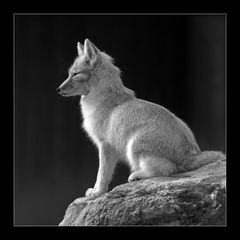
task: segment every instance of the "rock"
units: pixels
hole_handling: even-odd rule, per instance
[[[174,175],[171,177],[159,177],[123,184],[116,187],[111,191],[94,200],[88,200],[85,198],[78,198],[69,206],[63,220],[59,225],[62,226],[81,226],[104,225],[225,225],[225,202],[226,180],[226,158],[204,166],[196,170]]]

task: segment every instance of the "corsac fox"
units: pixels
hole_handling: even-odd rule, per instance
[[[131,181],[160,176],[167,176],[177,173],[195,169],[205,164],[221,159],[225,157],[223,153],[215,151],[201,151],[190,128],[180,119],[168,110],[160,105],[139,99],[135,95],[133,91],[124,86],[120,76],[120,72],[119,68],[115,66],[111,57],[97,48],[90,40],[86,39],[83,46],[79,41],[77,44],[78,55],[69,71],[69,76],[57,89],[60,94],[65,97],[81,95],[80,104],[83,120],[83,127],[89,136],[96,145],[99,151],[99,167],[96,182],[94,187],[87,190],[85,195],[90,199],[95,199],[108,191],[108,186],[115,168],[117,161],[122,160],[128,163],[131,169],[131,173],[127,181]]]

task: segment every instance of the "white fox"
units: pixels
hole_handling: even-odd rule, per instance
[[[78,56],[69,70],[69,77],[57,89],[62,96],[81,96],[80,102],[81,110],[83,117],[83,127],[98,148],[99,152],[99,167],[96,182],[94,188],[89,188],[86,192],[86,196],[90,199],[95,199],[108,191],[108,186],[115,168],[117,161],[122,160],[127,162],[131,169],[131,173],[127,181],[131,181],[160,176],[168,176],[175,173],[194,169],[214,161],[219,160],[225,157],[224,153],[213,151],[201,151],[192,132],[186,124],[167,109],[159,105],[136,98],[134,92],[123,85],[120,76],[120,71],[113,63],[112,58],[105,53],[100,51],[90,40],[86,39],[83,46],[81,43],[77,42]]]

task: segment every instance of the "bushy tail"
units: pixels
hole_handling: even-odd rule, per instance
[[[225,154],[221,152],[215,151],[204,151],[197,155],[193,162],[192,161],[188,167],[189,170],[193,170],[198,168],[204,165],[215,162],[216,161],[226,158]]]

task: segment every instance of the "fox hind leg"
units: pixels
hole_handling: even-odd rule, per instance
[[[167,143],[163,141],[163,136],[155,133],[157,132],[141,131],[143,132],[138,132],[129,139],[127,146],[127,158],[132,170],[132,172],[127,181],[131,181],[159,176],[168,176],[172,174],[177,170],[176,164],[167,158],[170,154],[171,147]]]
[[[165,158],[160,158],[154,157],[148,156],[150,157],[146,157],[139,159],[138,164],[139,162],[139,168],[131,173],[128,179],[129,182],[143,179],[155,177],[160,176],[168,176],[172,174],[176,171],[176,165],[172,162],[169,160]]]

